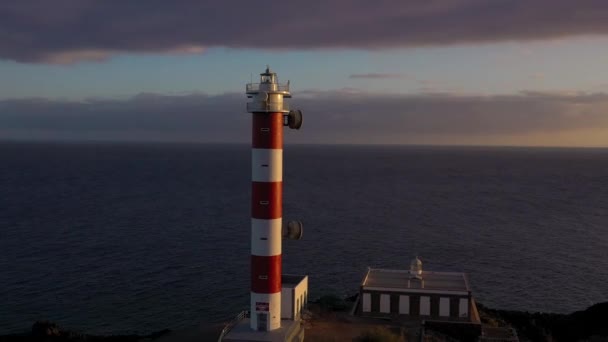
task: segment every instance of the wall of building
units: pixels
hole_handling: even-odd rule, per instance
[[[305,308],[308,300],[308,277],[306,276],[296,285],[284,285],[281,291],[281,318],[294,320],[300,318],[301,311]]]
[[[376,317],[389,316],[404,316],[413,317],[468,321],[470,318],[470,307],[471,303],[470,296],[455,295],[447,293],[443,294],[429,293],[388,292],[368,291],[362,289],[360,294],[361,298],[359,306],[356,311],[359,315]]]
[[[283,287],[281,291],[281,319],[293,319],[294,311],[293,303],[294,299],[294,293],[293,295],[294,289],[291,287]]]
[[[302,309],[306,306],[308,294],[308,278],[307,276],[295,287],[294,292],[295,300],[293,301],[294,305],[294,309],[293,311],[294,315],[294,319],[299,319]]]

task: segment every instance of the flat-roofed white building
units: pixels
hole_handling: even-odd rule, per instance
[[[308,276],[304,275],[290,275],[282,274],[281,306],[281,319],[296,320],[300,318],[302,310],[307,306],[308,300]]]
[[[423,271],[421,261],[417,258],[412,261],[409,270],[398,270],[369,268],[360,286],[360,295],[356,313],[362,316],[377,317],[394,317],[471,322],[477,320],[474,316],[476,310],[466,274],[457,272],[435,272]]]

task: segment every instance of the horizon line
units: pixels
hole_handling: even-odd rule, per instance
[[[471,148],[519,148],[524,149],[528,148],[545,149],[608,149],[608,145],[604,146],[600,145],[582,146],[546,145],[521,145],[489,144],[485,145],[479,144],[439,144],[393,143],[311,143],[287,143],[286,141],[285,145],[298,146],[350,146],[355,147],[359,146],[364,147],[374,146],[381,147],[420,147]],[[14,139],[0,138],[0,144],[12,143],[57,144],[155,144],[178,145],[237,145],[250,146],[249,142],[202,141],[157,140],[136,140],[102,139]]]

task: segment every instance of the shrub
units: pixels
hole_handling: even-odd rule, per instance
[[[343,299],[336,295],[332,294],[328,294],[321,297],[317,301],[320,307],[325,310],[332,311],[345,311],[349,309],[349,304]]]
[[[379,328],[379,327],[365,332],[354,340],[357,342],[399,342],[403,340],[397,335],[393,333],[389,330],[385,328]]]

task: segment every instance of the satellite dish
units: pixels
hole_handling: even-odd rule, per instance
[[[291,221],[287,223],[287,224],[284,228],[283,235],[285,238],[293,240],[299,240],[302,238],[303,234],[303,226],[301,221]]]
[[[303,119],[301,110],[293,110],[289,112],[288,117],[288,126],[292,129],[299,129],[301,128]]]

